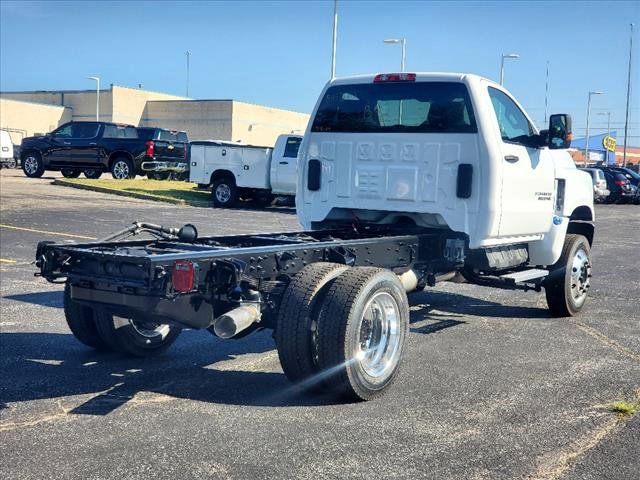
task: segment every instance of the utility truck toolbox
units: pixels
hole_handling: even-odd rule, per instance
[[[279,135],[274,148],[219,141],[195,141],[191,143],[190,181],[203,186],[211,186],[214,205],[221,207],[233,207],[240,198],[253,198],[270,204],[273,195],[295,195],[297,180],[297,154],[302,138],[296,135]]]
[[[280,361],[287,378],[303,387],[321,386],[338,395],[367,401],[383,394],[397,377],[406,344],[409,321],[408,293],[453,278],[496,288],[544,291],[550,311],[556,317],[576,315],[584,308],[592,277],[591,246],[594,238],[592,181],[587,173],[578,171],[566,150],[571,140],[571,116],[564,114],[551,115],[548,130],[539,132],[522,107],[501,85],[475,75],[428,73],[389,73],[331,80],[324,89],[313,112],[298,153],[296,205],[305,232],[198,238],[196,227],[188,224],[179,229],[138,222],[100,242],[77,244],[39,243],[35,258],[40,274],[50,281],[65,280],[65,316],[72,333],[86,345],[145,357],[165,350],[185,327],[207,329],[220,338],[238,338],[261,328],[273,329]],[[213,173],[207,167],[209,160],[221,164],[232,155],[241,155],[244,163],[245,149],[265,158],[267,150],[195,141],[191,154],[204,180]],[[126,239],[143,233],[150,239]],[[263,170],[254,180],[266,178]]]

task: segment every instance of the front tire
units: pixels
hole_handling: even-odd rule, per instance
[[[61,169],[61,171],[62,175],[66,178],[75,178],[79,177],[81,172],[79,170],[69,169]]]
[[[152,320],[135,320],[115,316],[105,310],[96,310],[96,325],[99,335],[112,350],[124,354],[139,357],[148,357],[160,354],[171,346],[181,332],[181,328],[175,325],[156,322]]]
[[[25,175],[30,178],[41,178],[45,171],[44,163],[41,157],[38,153],[27,153],[22,159],[22,168]]]
[[[118,180],[131,179],[135,177],[135,172],[133,163],[130,159],[123,157],[116,157],[111,166],[111,172],[113,178]]]
[[[389,270],[367,267],[355,267],[344,272],[332,283],[321,308],[318,323],[318,362],[327,386],[335,393],[346,398],[360,400],[370,400],[381,396],[397,378],[409,325],[409,306],[405,291],[397,276]]]
[[[75,338],[85,345],[94,349],[104,351],[109,350],[106,342],[102,339],[97,330],[96,325],[95,311],[91,308],[80,304],[71,298],[70,285],[66,283],[64,293],[64,308],[65,318],[68,326]]]
[[[578,314],[583,308],[586,301],[592,275],[592,267],[589,241],[582,235],[567,233],[560,259],[551,267],[551,271],[545,282],[545,291],[548,307],[554,317],[570,317]]]
[[[229,208],[235,206],[239,199],[239,190],[232,178],[224,177],[214,181],[212,189],[212,195],[214,206],[218,207]]]
[[[296,275],[286,289],[279,307],[276,321],[275,338],[278,353],[281,365],[286,376],[292,382],[301,382],[309,379],[318,373],[317,348],[318,314],[326,293],[331,282],[348,268],[344,265],[332,263],[314,263],[307,266]]]
[[[98,169],[88,169],[83,171],[83,173],[86,178],[91,179],[98,179],[102,176],[102,171]]]

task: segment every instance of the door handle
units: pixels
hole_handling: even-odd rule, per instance
[[[94,146],[98,144],[95,142],[90,142],[89,144],[90,146]]]
[[[63,144],[66,145],[71,145],[71,142],[68,142],[64,141]]]
[[[519,157],[515,155],[506,155],[504,158],[507,162],[512,163],[519,161]]]
[[[284,165],[288,165],[289,162],[285,161],[280,161],[279,164]]]

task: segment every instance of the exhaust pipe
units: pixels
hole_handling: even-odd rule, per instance
[[[225,339],[231,338],[250,327],[252,324],[260,320],[261,315],[259,305],[255,304],[247,304],[236,308],[216,318],[213,323],[213,330],[216,336]]]

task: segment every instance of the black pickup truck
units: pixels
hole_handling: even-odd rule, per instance
[[[21,147],[21,156],[23,172],[29,177],[41,177],[46,170],[61,171],[66,178],[76,178],[83,172],[87,178],[99,178],[105,171],[110,171],[115,179],[133,178],[136,174],[143,175],[142,165],[145,161],[156,160],[156,149],[162,149],[160,142],[147,140],[134,126],[102,122],[70,122],[43,136],[30,137],[23,139]],[[185,162],[186,148],[182,145],[164,153],[162,156]]]
[[[150,179],[163,180],[169,179],[184,180],[188,178],[188,172],[189,164],[187,160],[188,148],[189,144],[186,132],[181,131],[167,130],[161,128],[149,127],[138,127],[138,135],[146,141],[147,149],[147,157],[141,165],[142,170]]]

